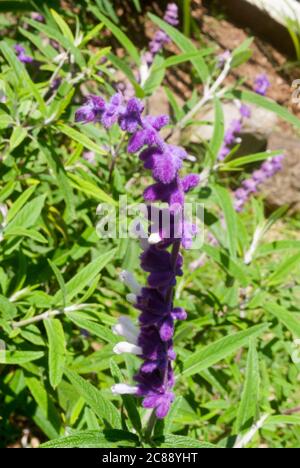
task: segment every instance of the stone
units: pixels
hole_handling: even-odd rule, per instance
[[[278,132],[275,132],[270,135],[268,143],[268,149],[272,150],[282,150],[285,155],[285,159],[283,165],[283,170],[269,180],[261,187],[261,191],[265,194],[267,204],[270,208],[275,209],[285,204],[289,205],[291,212],[300,212],[300,139],[298,138],[284,135]]]

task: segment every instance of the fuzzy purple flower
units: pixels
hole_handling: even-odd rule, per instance
[[[89,95],[87,98],[86,103],[82,106],[76,111],[75,118],[76,122],[88,123],[101,121],[101,119],[106,109],[106,104],[103,98],[93,95]]]
[[[110,101],[105,107],[104,111],[101,118],[101,121],[103,125],[106,129],[111,128],[118,120],[121,114],[124,110],[123,105],[123,98],[121,93],[118,93],[113,96],[112,97]]]
[[[254,91],[258,94],[265,96],[271,84],[266,74],[260,74],[262,75],[258,75],[255,80]]]
[[[176,307],[173,302],[173,293],[177,277],[182,275],[183,260],[180,251],[180,247],[189,248],[197,231],[197,227],[184,217],[184,206],[185,194],[196,187],[200,181],[198,174],[189,174],[184,177],[180,177],[180,171],[187,154],[183,148],[167,144],[158,132],[169,122],[168,116],[142,116],[144,104],[136,98],[130,99],[125,107],[122,102],[121,96],[117,93],[107,105],[94,96],[78,111],[80,121],[100,121],[107,129],[116,122],[129,136],[128,153],[138,153],[145,168],[151,171],[154,181],[144,192],[144,200],[149,202],[147,219],[149,232],[148,238],[140,242],[143,249],[140,259],[141,269],[148,274],[146,287],[142,287],[129,272],[123,272],[120,277],[132,292],[126,297],[140,313],[138,328],[126,317],[121,317],[112,330],[127,340],[118,343],[114,348],[115,354],[132,353],[137,355],[142,359],[142,363],[134,379],[137,385],[117,384],[112,389],[115,394],[134,394],[143,398],[143,407],[154,409],[157,418],[161,419],[166,416],[174,399],[173,389],[174,379],[172,363],[176,357],[173,346],[175,320],[185,320],[187,315],[183,309]],[[163,209],[152,205],[155,201],[166,202],[169,206]],[[101,112],[99,113],[98,103],[101,102]],[[164,224],[165,216],[169,217],[168,222]],[[176,11],[171,9],[168,14]]]

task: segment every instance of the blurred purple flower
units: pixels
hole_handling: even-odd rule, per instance
[[[31,63],[35,60],[30,56],[26,55],[25,50],[25,48],[19,44],[16,44],[14,47],[17,54],[17,57],[20,62],[25,63]]]
[[[254,91],[258,94],[265,96],[271,84],[266,74],[261,74],[256,77],[254,87]]]
[[[279,155],[265,161],[261,166],[261,168],[253,173],[251,178],[244,180],[242,184],[241,188],[237,189],[234,194],[235,202],[235,209],[239,212],[243,210],[245,205],[253,194],[259,191],[260,185],[264,183],[266,180],[271,178],[282,169],[282,163],[284,159],[284,155]]]

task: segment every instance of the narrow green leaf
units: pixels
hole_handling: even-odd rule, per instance
[[[35,186],[30,187],[22,193],[12,205],[9,210],[7,218],[7,221],[10,222],[16,215],[20,210],[26,203],[36,189],[37,185],[33,185]]]
[[[269,286],[273,286],[287,281],[289,277],[292,273],[295,268],[299,267],[300,257],[300,253],[296,254],[298,255],[294,255],[283,261],[278,267],[273,274],[271,274],[267,280],[267,285]]]
[[[68,175],[69,179],[71,179],[73,187],[80,191],[81,191],[98,201],[110,204],[110,205],[117,206],[117,202],[112,198],[105,192],[92,182],[85,179],[76,174],[69,173]]]
[[[207,244],[202,247],[203,252],[204,252],[220,265],[220,266],[224,271],[237,280],[241,283],[243,287],[247,286],[249,282],[245,269],[231,258],[225,252],[218,248]]]
[[[217,197],[218,202],[221,207],[223,212],[226,225],[226,230],[227,242],[232,259],[236,259],[237,247],[237,235],[238,231],[237,226],[237,216],[233,206],[231,197],[228,190],[218,185],[214,185],[213,189]]]
[[[91,408],[100,419],[107,422],[111,427],[116,428],[121,428],[121,423],[120,414],[116,407],[110,401],[105,399],[102,394],[100,390],[99,390],[87,381],[74,372],[70,370],[66,370],[66,374],[68,378],[74,387],[75,390],[83,397],[85,401]]]
[[[14,229],[19,227],[25,229],[29,228],[35,225],[40,215],[45,202],[46,194],[38,197],[34,199],[25,205],[16,215],[8,225],[5,231],[6,234],[8,234]]]
[[[138,51],[131,40],[122,32],[120,28],[113,23],[96,8],[91,6],[90,9],[98,19],[104,23],[105,25],[112,33],[120,43],[124,47],[135,62],[139,67],[140,63],[140,55]]]
[[[209,150],[210,156],[211,166],[213,166],[219,154],[224,138],[224,115],[222,105],[219,99],[215,98],[214,103],[214,130],[212,139],[209,146]]]
[[[182,376],[186,377],[187,376],[193,375],[210,367],[229,356],[242,347],[248,345],[250,338],[254,338],[260,335],[269,328],[269,324],[263,324],[254,326],[244,331],[239,332],[221,339],[195,352],[184,361]]]
[[[44,356],[44,353],[40,351],[0,351],[0,364],[19,365],[36,360],[37,360]]]
[[[53,388],[56,388],[60,383],[62,379],[66,357],[66,346],[64,333],[62,325],[59,319],[50,318],[45,320],[44,319],[44,323],[48,339],[49,347],[48,363],[49,369],[49,373],[50,383]]]
[[[27,131],[25,128],[21,127],[15,127],[13,130],[13,131],[10,138],[9,147],[10,151],[12,151],[18,147],[23,141],[26,137],[27,135]]]
[[[295,317],[293,313],[288,311],[283,307],[275,303],[268,303],[263,306],[265,310],[276,317],[279,321],[283,323],[286,328],[296,337],[300,340],[300,323],[299,319]]]
[[[112,448],[120,446],[134,446],[138,444],[138,440],[137,436],[128,432],[119,430],[101,432],[97,430],[87,430],[83,431],[80,431],[75,434],[50,441],[41,445],[41,448]]]
[[[58,131],[60,131],[73,140],[76,141],[81,144],[86,148],[96,153],[101,154],[106,154],[106,152],[101,149],[98,144],[94,142],[88,137],[80,132],[69,126],[64,124],[58,124],[57,127]]]
[[[255,345],[255,340],[251,340],[248,353],[245,382],[237,414],[237,418],[235,424],[235,433],[239,434],[244,431],[251,428],[257,418],[259,398],[260,386],[259,364],[258,355]]]
[[[65,21],[62,16],[58,14],[55,10],[51,9],[50,10],[52,15],[55,21],[59,27],[62,33],[70,42],[74,43],[74,36],[71,30],[68,25]]]
[[[114,249],[101,255],[97,258],[87,265],[74,276],[66,285],[66,300],[70,301],[77,295],[87,286],[88,286],[99,273],[114,257],[116,253],[116,249]],[[57,304],[62,300],[62,291],[60,290],[55,294],[54,299],[54,303]]]
[[[184,436],[176,435],[168,435],[168,434],[164,436],[154,440],[156,446],[163,448],[170,448],[174,449],[174,447],[179,448],[196,448],[209,449],[216,448],[218,447],[207,442],[202,442],[192,438]]]
[[[250,91],[233,91],[225,94],[225,97],[231,99],[238,99],[250,103],[254,104],[258,106],[266,109],[276,114],[281,118],[286,121],[292,124],[299,129],[300,127],[300,119],[296,116],[291,113],[287,108],[281,106],[275,102],[267,98]]]

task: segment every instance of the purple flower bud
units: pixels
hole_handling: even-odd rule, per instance
[[[254,91],[258,94],[265,96],[271,84],[266,74],[261,74],[256,77],[254,87]]]
[[[136,98],[131,98],[128,102],[127,106],[123,113],[120,114],[119,119],[119,123],[122,130],[131,133],[135,133],[137,130],[139,125],[141,125],[141,115],[144,109],[144,104]]]
[[[171,25],[173,26],[177,26],[179,24],[178,13],[178,6],[174,3],[170,3],[172,4],[168,4],[167,7],[164,17],[164,21],[165,21]]]
[[[240,114],[242,118],[250,118],[251,116],[251,111],[250,107],[244,104],[241,104],[240,109],[239,107]]]
[[[17,57],[20,62],[25,63],[31,63],[35,60],[33,58],[25,54],[25,48],[19,44],[16,44],[14,47],[17,54]]]
[[[81,107],[76,111],[75,116],[75,121],[78,122],[89,123],[94,122],[99,122],[101,119],[106,108],[106,104],[103,98],[93,95],[88,95],[85,105]]]
[[[104,127],[108,129],[112,127],[118,120],[120,116],[124,111],[123,104],[122,106],[123,99],[121,93],[116,93],[110,100],[110,101],[106,107],[103,114],[101,118],[101,121]]]

